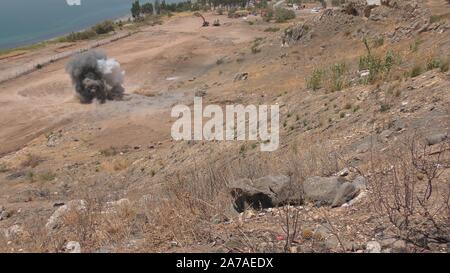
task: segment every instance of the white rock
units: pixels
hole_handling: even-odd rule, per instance
[[[58,208],[51,216],[47,222],[46,225],[47,230],[50,231],[59,227],[62,223],[63,218],[66,214],[72,210],[74,210],[78,212],[82,212],[87,210],[87,205],[86,201],[82,200],[73,200],[71,201],[70,201],[66,204]]]
[[[369,253],[381,253],[381,245],[376,241],[371,241],[367,243],[366,247],[366,251]]]
[[[81,246],[79,242],[74,241],[70,241],[66,244],[65,249],[67,253],[81,253]]]
[[[3,231],[5,238],[9,240],[14,238],[19,237],[24,234],[24,231],[22,227],[16,224],[8,228]]]

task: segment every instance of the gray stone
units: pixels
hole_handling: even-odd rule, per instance
[[[392,246],[395,242],[396,241],[398,240],[394,238],[387,238],[385,239],[384,239],[380,241],[380,245],[384,248],[388,248]]]
[[[10,217],[10,213],[8,211],[4,210],[2,211],[0,210],[1,211],[0,214],[0,220],[4,220]]]
[[[363,176],[359,176],[355,178],[352,183],[356,189],[362,191],[367,189],[367,179]]]
[[[407,246],[405,241],[403,240],[396,240],[392,245],[392,251],[395,253],[403,253],[407,252]]]
[[[367,243],[366,248],[366,252],[371,253],[381,253],[381,244],[376,241],[371,241]]]
[[[82,200],[73,200],[71,201],[70,201],[66,204],[58,208],[51,216],[47,222],[46,225],[47,230],[50,231],[58,228],[62,225],[64,218],[67,214],[73,210],[79,213],[81,212],[85,212],[87,209],[87,205],[86,201]]]
[[[342,206],[345,203],[349,201],[355,197],[359,191],[360,190],[357,190],[353,184],[349,182],[345,182],[340,186],[338,190],[331,206],[334,207]]]
[[[66,244],[65,249],[67,253],[81,253],[81,246],[79,242],[74,241],[70,241]]]
[[[356,151],[358,154],[363,153],[364,153],[368,152],[371,148],[372,145],[370,141],[366,141],[360,144],[356,147]]]
[[[321,177],[315,176],[317,177],[311,177],[307,179],[303,182],[303,188],[306,200],[317,202],[321,205],[329,205],[333,204],[337,194],[340,187],[345,181],[342,177]]]
[[[233,199],[234,197],[234,207],[238,212],[242,212],[248,207],[252,207],[256,209],[267,208],[285,205],[286,204],[301,204],[302,200],[302,193],[299,185],[286,176],[281,175],[279,176],[266,176],[255,180],[243,179],[232,181],[229,185]]]
[[[4,237],[8,240],[10,240],[19,238],[25,234],[23,227],[19,225],[16,224],[12,226],[4,230],[3,229]]]
[[[247,80],[249,74],[246,72],[242,72],[244,73],[239,73],[235,75],[234,81],[238,81]]]
[[[392,134],[393,132],[391,130],[387,129],[383,131],[380,134],[381,139],[384,141],[388,139]]]
[[[444,133],[440,133],[438,134],[434,134],[427,137],[426,136],[426,141],[428,145],[434,145],[439,143],[447,139],[448,137],[448,135]]]

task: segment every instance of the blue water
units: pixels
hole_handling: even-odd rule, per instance
[[[113,19],[130,14],[131,2],[134,0],[81,0],[81,5],[68,5],[66,0],[0,0],[0,49],[10,48],[38,42],[50,39],[68,33],[81,30],[107,19]],[[148,0],[140,0],[141,4]]]

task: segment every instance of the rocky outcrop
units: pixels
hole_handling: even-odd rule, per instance
[[[229,185],[234,202],[234,208],[239,212],[243,212],[246,208],[251,207],[256,209],[267,208],[285,205],[286,204],[300,204],[302,201],[302,192],[299,184],[294,182],[287,176],[280,175],[278,176],[266,176],[255,180],[247,179],[242,179],[231,182]]]
[[[307,179],[303,182],[303,186],[304,196],[306,200],[313,202],[320,206],[325,205],[329,205],[333,207],[341,206],[352,199],[358,194],[360,190],[356,188],[354,184],[347,181],[342,177],[317,177],[311,177]]]
[[[438,134],[433,134],[426,137],[426,141],[427,145],[434,145],[444,141],[444,140],[448,139],[448,135],[444,133],[436,133]]]
[[[51,216],[47,222],[45,227],[49,231],[51,231],[58,228],[63,224],[64,218],[67,214],[73,211],[80,213],[85,212],[87,209],[87,202],[83,200],[73,200],[68,202],[68,203],[64,205],[59,207]]]

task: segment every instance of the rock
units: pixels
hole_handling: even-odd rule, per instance
[[[202,86],[204,87],[197,88],[194,93],[195,97],[202,97],[206,96],[207,92],[207,88],[206,86]]]
[[[116,201],[111,201],[106,203],[105,206],[105,210],[101,212],[104,213],[114,213],[121,209],[121,208],[125,208],[125,207],[130,205],[131,204],[129,200],[130,199],[124,198],[121,199]]]
[[[357,190],[363,191],[367,189],[367,179],[363,176],[359,176],[355,178],[352,183]]]
[[[63,223],[64,217],[70,212],[74,210],[75,211],[79,213],[84,212],[87,210],[87,205],[86,201],[82,200],[72,200],[67,203],[67,204],[60,207],[53,213],[49,219],[46,224],[47,231],[51,231],[60,227]]]
[[[287,204],[301,204],[302,200],[302,194],[300,186],[294,182],[287,176],[279,175],[281,176],[267,176],[254,180],[246,179],[242,179],[234,181],[229,184],[229,188],[231,189],[231,194],[234,199],[234,208],[239,212],[243,212],[248,206],[255,208],[255,209],[268,208],[280,206]]]
[[[341,177],[319,177],[311,177],[307,179],[303,182],[303,187],[305,198],[310,201],[318,202],[319,205],[335,205],[340,204],[344,200],[349,200],[355,196],[355,187],[350,183],[346,183],[345,179]]]
[[[407,246],[405,241],[403,240],[397,240],[392,244],[391,249],[392,247],[392,252],[397,253],[403,253],[407,252]]]
[[[8,211],[4,210],[2,211],[0,210],[1,211],[0,214],[0,221],[3,220],[4,220],[10,217],[10,213]]]
[[[344,169],[337,173],[336,176],[340,176],[343,177],[348,176],[349,173],[349,169],[348,168],[344,168]]]
[[[238,81],[247,80],[249,74],[246,72],[242,72],[244,73],[239,73],[235,75],[234,81]]]
[[[332,204],[331,205],[332,207],[336,207],[341,206],[352,199],[358,194],[359,190],[357,190],[353,184],[349,182],[344,182],[339,188],[334,199]]]
[[[70,253],[81,253],[81,247],[79,242],[74,241],[70,241],[66,244],[65,248],[65,252]]]
[[[398,240],[394,238],[387,238],[385,239],[384,239],[380,241],[380,246],[381,244],[382,248],[389,248]]]
[[[380,134],[380,138],[384,141],[385,141],[391,136],[393,132],[391,130],[387,129],[383,131]]]
[[[366,248],[366,252],[371,253],[381,253],[381,245],[376,241],[371,241],[367,243]]]
[[[8,228],[3,231],[4,235],[7,240],[11,240],[17,238],[22,237],[25,233],[22,227],[16,224]]]
[[[372,145],[370,141],[366,141],[360,144],[356,147],[356,151],[358,154],[365,153],[369,151]]]
[[[444,133],[440,133],[438,134],[434,134],[427,137],[426,136],[426,141],[427,145],[434,145],[439,143],[447,139],[448,137],[448,135]]]

